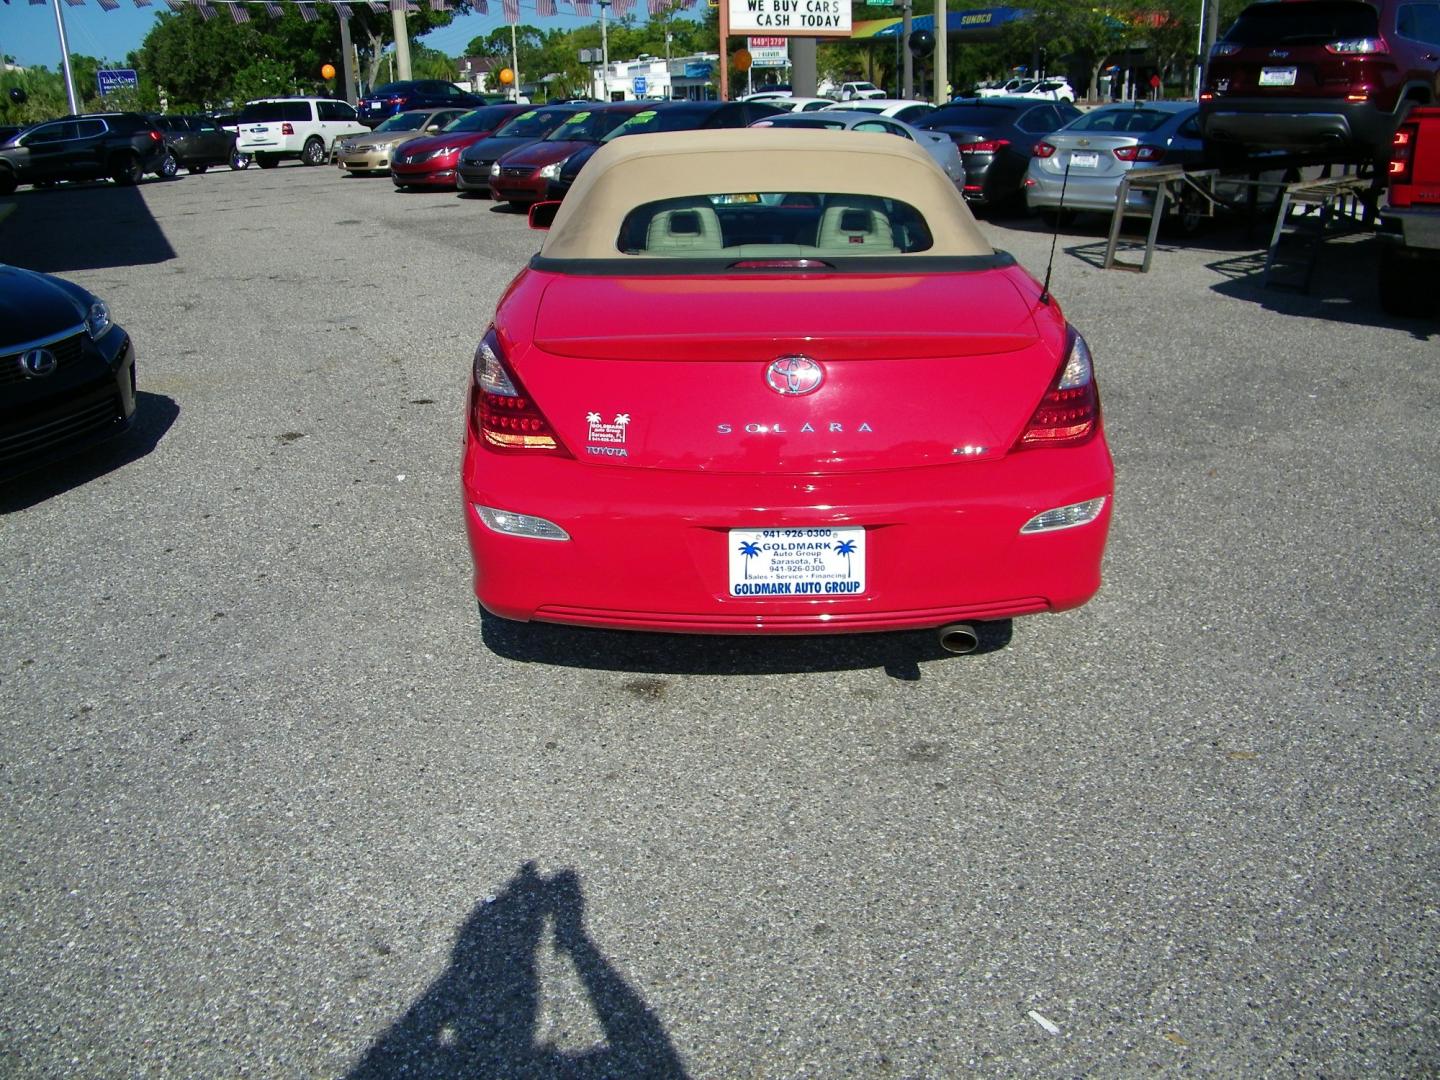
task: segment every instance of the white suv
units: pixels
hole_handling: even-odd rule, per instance
[[[864,81],[843,82],[839,89],[839,100],[846,101],[861,99],[871,99],[886,98],[886,92],[876,87],[873,83]]]
[[[261,168],[275,167],[282,157],[299,158],[305,165],[314,166],[328,162],[332,143],[341,137],[370,131],[358,119],[355,109],[344,101],[318,98],[270,98],[247,103],[239,114],[236,150],[241,154],[250,155]]]

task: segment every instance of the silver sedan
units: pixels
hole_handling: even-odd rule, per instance
[[[888,133],[916,142],[929,153],[950,179],[958,185],[964,184],[964,167],[955,143],[946,134],[922,130],[900,120],[868,112],[827,109],[814,112],[785,114],[767,117],[750,125],[756,127],[839,129]]]

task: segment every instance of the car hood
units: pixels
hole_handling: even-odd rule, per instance
[[[487,137],[491,132],[463,132],[443,133],[432,136],[425,136],[408,140],[406,146],[406,153],[432,152],[447,147],[467,147]]]
[[[1013,268],[950,274],[828,274],[793,278],[669,275],[613,277],[533,273],[496,319],[517,374],[570,450],[595,465],[747,473],[849,471],[926,466],[999,457],[1008,451],[1055,373],[1065,331],[1055,309],[1034,303],[1034,281]],[[765,379],[767,363],[799,354],[818,362],[826,371],[824,390],[812,396],[783,397]],[[630,426],[628,436],[592,426],[612,418]],[[516,323],[530,331],[526,348],[506,333]],[[906,313],[898,328],[894,312]]]
[[[74,285],[51,276],[0,264],[0,336],[0,350],[74,329],[85,320],[89,293]]]
[[[536,142],[534,137],[492,137],[484,140],[483,145],[472,147],[476,155],[482,155],[489,160],[493,160]]]
[[[547,141],[543,140],[506,154],[504,164],[508,166],[529,166],[538,168],[570,156],[578,151],[596,145],[587,141]]]
[[[423,136],[417,136],[415,132],[397,132],[363,133],[346,136],[342,141],[343,145],[352,146],[368,145],[383,146],[393,146],[403,143],[431,137]]]

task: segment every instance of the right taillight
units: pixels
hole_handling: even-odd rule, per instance
[[[1009,140],[1003,139],[993,139],[989,140],[982,140],[974,142],[957,144],[960,153],[993,153],[1009,145]]]
[[[1407,123],[1401,125],[1393,135],[1388,171],[1389,179],[1394,183],[1406,184],[1412,181],[1414,160],[1413,149],[1418,130],[1418,124]]]
[[[1164,156],[1164,148],[1155,146],[1141,144],[1134,146],[1114,148],[1113,153],[1117,159],[1128,162],[1157,162]]]
[[[506,363],[496,332],[492,326],[475,352],[471,396],[470,421],[474,435],[492,449],[511,451],[546,452],[568,456],[567,452],[559,442],[551,425]]]
[[[1050,158],[1056,151],[1056,147],[1046,142],[1042,141],[1035,144],[1032,149],[1031,153],[1033,158]]]
[[[1066,354],[1055,379],[1039,403],[1016,444],[1016,449],[1075,446],[1089,441],[1099,428],[1100,404],[1094,376],[1091,354],[1083,337],[1073,327],[1068,329]]]

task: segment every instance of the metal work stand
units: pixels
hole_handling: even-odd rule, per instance
[[[1369,212],[1362,195],[1372,187],[1371,179],[1352,175],[1287,184],[1283,189],[1261,279],[1262,287],[1272,287],[1271,276],[1283,235],[1293,235],[1308,239],[1308,249],[1303,276],[1298,283],[1285,283],[1303,293],[1309,292],[1321,246],[1328,236],[1347,234],[1365,228]],[[1290,210],[1295,207],[1319,210],[1305,223],[1290,224]],[[1338,220],[1339,228],[1330,227]]]
[[[1173,199],[1178,203],[1188,187],[1204,199],[1207,214],[1212,214],[1215,201],[1213,186],[1218,170],[1213,169],[1189,171],[1180,166],[1163,166],[1126,173],[1122,178],[1117,193],[1117,202],[1112,218],[1103,266],[1107,269],[1120,269],[1143,273],[1148,272],[1152,260],[1160,226],[1165,214],[1167,199]],[[1151,218],[1142,263],[1124,262],[1116,258],[1119,236],[1126,216],[1147,216]],[[1128,204],[1131,191],[1153,191],[1153,205],[1148,209],[1130,209]]]

